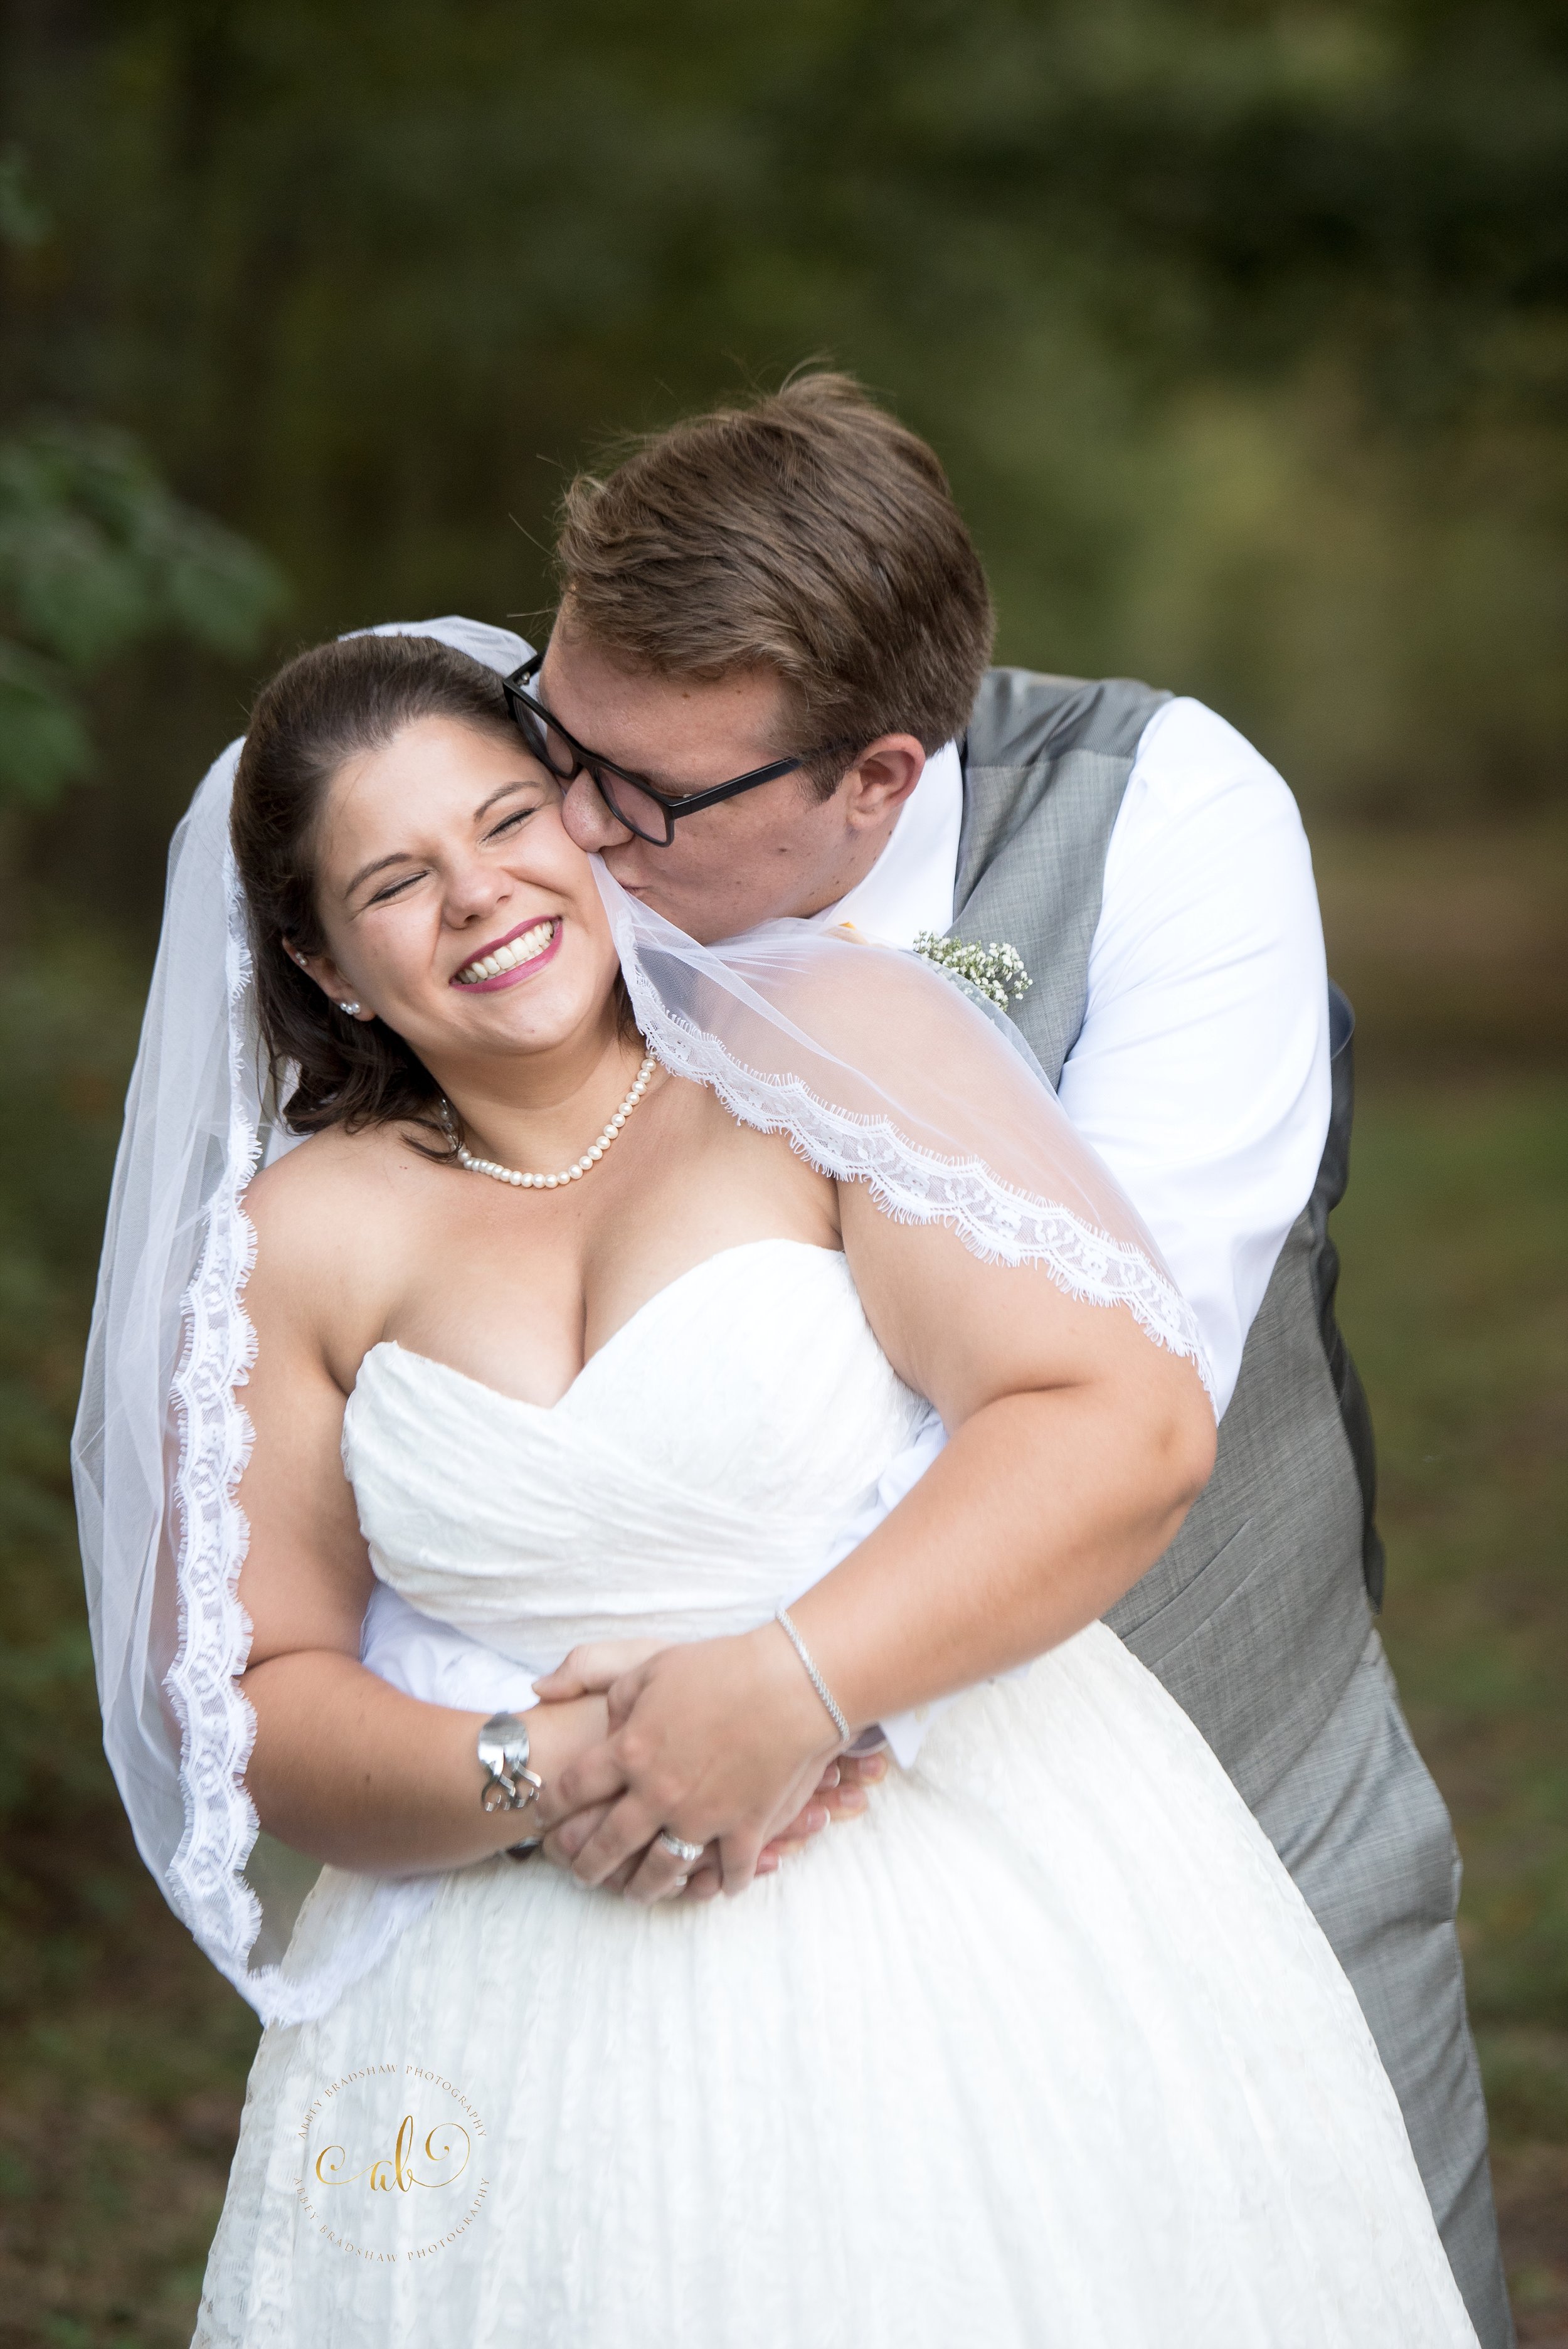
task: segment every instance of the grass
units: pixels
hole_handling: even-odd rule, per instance
[[[1314,836],[1332,964],[1359,1008],[1360,1092],[1351,1187],[1335,1226],[1346,1259],[1341,1317],[1370,1392],[1377,1429],[1389,1578],[1384,1630],[1416,1735],[1452,1808],[1466,1869],[1460,1927],[1492,2126],[1494,2180],[1522,2343],[1568,2344],[1568,827],[1561,814],[1514,828],[1418,835],[1346,830]]]
[[[1343,1322],[1372,1396],[1377,1427],[1389,1578],[1384,1631],[1418,1741],[1453,1809],[1466,1866],[1460,1930],[1493,2129],[1494,2169],[1522,2340],[1568,2339],[1568,1753],[1563,1699],[1568,1621],[1568,1079],[1515,1075],[1480,1082],[1389,1083],[1371,1090],[1359,1116],[1352,1187],[1337,1222],[1346,1263]]]
[[[1568,1752],[1561,1693],[1568,1627],[1568,993],[1551,949],[1568,873],[1562,833],[1470,840],[1342,834],[1317,844],[1334,963],[1359,1003],[1363,1079],[1351,1192],[1335,1224],[1345,1258],[1342,1316],[1371,1393],[1380,1443],[1390,1588],[1384,1629],[1418,1736],[1453,1808],[1467,1868],[1461,1926],[1493,2119],[1496,2175],[1522,2337],[1538,2349],[1568,2340]],[[11,1115],[0,1128],[0,2349],[185,2349],[256,2033],[251,2013],[196,1953],[139,1867],[99,1754],[63,1457],[106,1171],[134,1028],[139,975],[103,947],[46,943],[0,988],[0,1065]]]

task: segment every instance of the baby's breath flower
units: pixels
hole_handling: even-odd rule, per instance
[[[969,983],[1002,1010],[1021,999],[1033,982],[1015,947],[993,941],[987,947],[923,929],[913,940],[913,951],[944,971]]]

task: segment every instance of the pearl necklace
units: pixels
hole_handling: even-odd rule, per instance
[[[643,1096],[656,1063],[655,1054],[646,1052],[635,1080],[618,1108],[588,1151],[575,1164],[559,1173],[548,1174],[517,1170],[475,1157],[459,1143],[456,1148],[456,1159],[465,1169],[517,1187],[542,1189],[556,1188],[580,1179],[595,1165],[616,1138]]]

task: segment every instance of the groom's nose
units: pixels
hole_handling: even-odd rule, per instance
[[[634,837],[629,829],[611,812],[589,775],[580,772],[566,789],[562,804],[562,821],[570,837],[584,851],[593,853],[624,844]]]

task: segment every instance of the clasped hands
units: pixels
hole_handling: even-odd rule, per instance
[[[666,1647],[648,1640],[592,1643],[576,1649],[535,1687],[542,1704],[602,1693],[606,1706],[606,1734],[558,1771],[538,1799],[545,1855],[585,1883],[621,1890],[638,1902],[739,1893],[830,1821],[865,1808],[868,1786],[886,1772],[884,1754],[849,1757],[782,1630],[771,1623],[749,1633]],[[704,1849],[701,1860],[687,1864],[657,1839],[663,1829]]]

